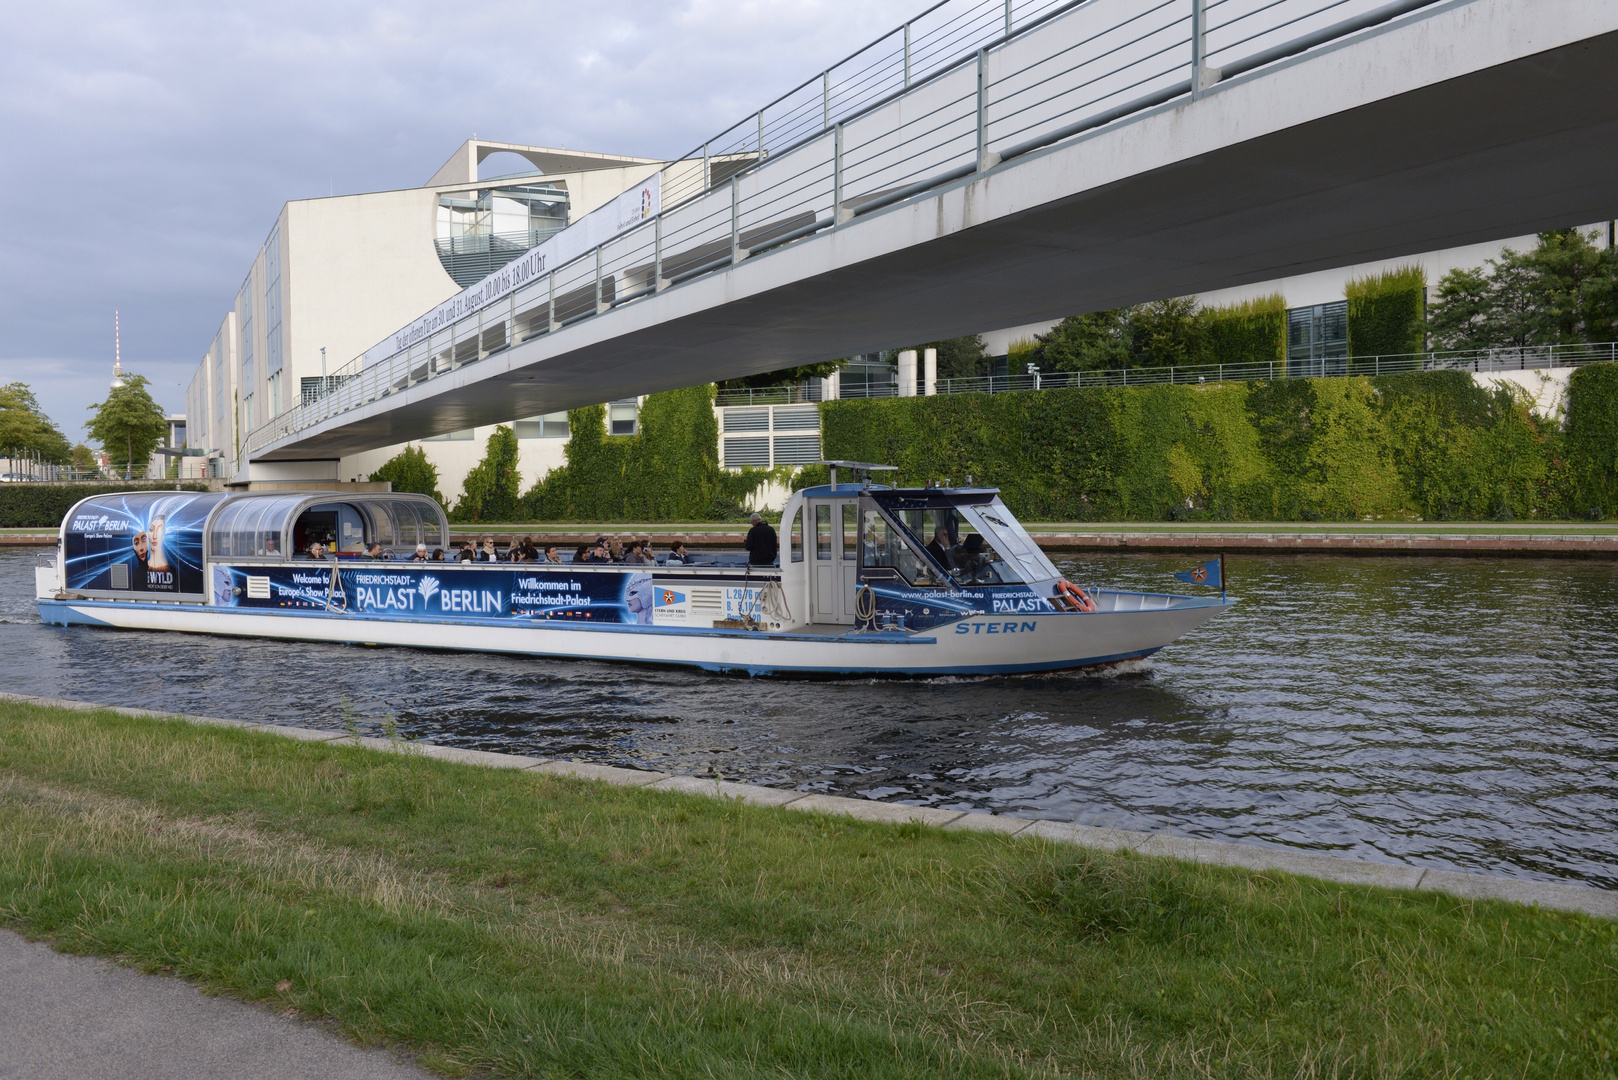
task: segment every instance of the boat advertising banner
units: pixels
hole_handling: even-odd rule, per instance
[[[216,493],[175,493],[141,492],[104,496],[83,501],[68,515],[64,535],[65,583],[69,591],[203,595],[204,591],[202,532],[208,513],[223,496]]]
[[[215,567],[211,603],[222,607],[286,609],[414,618],[485,618],[539,620],[567,619],[593,622],[652,624],[654,608],[652,577],[647,573],[581,573],[539,568],[459,568],[454,564],[368,563],[353,565],[310,562],[279,567]]]

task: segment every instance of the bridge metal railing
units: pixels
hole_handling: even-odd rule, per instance
[[[1566,345],[1444,351],[1389,355],[1295,359],[1239,364],[1214,364],[1048,373],[1043,372],[937,380],[937,393],[995,393],[1069,387],[1079,388],[1264,381],[1290,378],[1372,376],[1415,371],[1454,370],[1482,373],[1576,367],[1595,362],[1618,362],[1618,343],[1583,343]]]
[[[244,448],[249,454],[317,423],[450,373],[500,351],[996,166],[1001,162],[1178,99],[1198,96],[1220,81],[1437,2],[1413,0],[943,0],[662,169],[662,212],[518,288],[469,288],[462,318],[367,368],[359,357],[334,373],[328,393],[284,413],[246,435]]]

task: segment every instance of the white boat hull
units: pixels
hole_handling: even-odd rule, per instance
[[[1148,656],[1228,608],[1224,600],[1152,596],[1168,606],[1136,610],[1104,610],[1093,613],[974,614],[919,632],[856,632],[852,628],[814,627],[812,632],[772,633],[611,624],[589,625],[485,619],[420,619],[320,612],[225,609],[210,606],[145,601],[38,599],[41,617],[47,624],[98,626],[333,643],[379,645],[694,667],[710,671],[758,674],[893,675],[910,677],[1009,674],[1064,670],[1112,663]],[[1127,600],[1143,594],[1112,594],[1113,606],[1130,606]]]

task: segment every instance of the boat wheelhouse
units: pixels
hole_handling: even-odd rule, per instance
[[[988,674],[1068,669],[1148,656],[1229,606],[1223,598],[1076,588],[1065,580],[991,487],[895,488],[871,484],[868,465],[833,463],[856,471],[856,482],[820,485],[793,493],[783,512],[779,558],[770,565],[749,565],[743,555],[719,554],[671,564],[416,561],[417,547],[448,548],[450,530],[441,506],[427,497],[402,493],[310,492],[133,492],[83,499],[63,519],[57,557],[37,569],[37,606],[47,623],[500,652],[534,656],[668,664],[761,674]]]

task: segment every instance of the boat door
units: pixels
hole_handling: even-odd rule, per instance
[[[814,552],[812,578],[810,622],[851,624],[855,622],[855,592],[857,584],[858,526],[858,507],[856,498],[807,499],[806,507]]]

